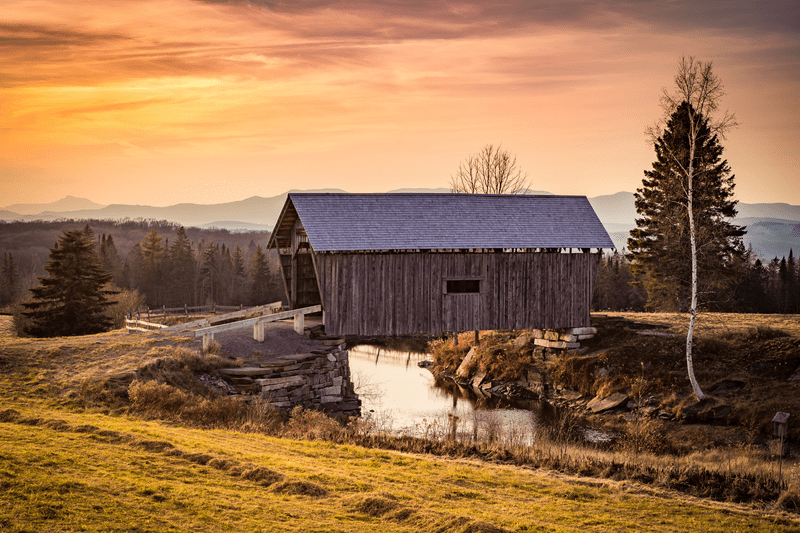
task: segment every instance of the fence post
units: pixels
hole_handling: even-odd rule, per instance
[[[185,315],[188,316],[188,304],[185,303],[184,305]]]

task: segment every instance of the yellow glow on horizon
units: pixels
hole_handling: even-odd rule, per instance
[[[459,160],[490,142],[512,149],[538,189],[561,193],[597,195],[636,189],[653,156],[641,132],[659,115],[658,94],[671,81],[676,60],[685,52],[713,61],[730,94],[726,101],[751,131],[733,131],[726,155],[735,167],[738,194],[800,198],[790,174],[800,161],[785,149],[800,136],[800,108],[793,104],[800,82],[783,72],[797,72],[797,60],[788,60],[800,45],[783,33],[750,34],[698,27],[672,29],[656,19],[639,19],[613,2],[586,6],[592,16],[573,22],[558,10],[571,8],[556,2],[540,13],[527,3],[508,4],[521,18],[490,19],[481,4],[410,4],[402,9],[382,1],[348,7],[286,4],[282,9],[187,0],[112,0],[98,4],[37,0],[9,1],[0,6],[0,32],[11,44],[0,50],[0,176],[10,204],[37,188],[87,196],[103,191],[99,202],[118,202],[108,173],[157,184],[173,202],[199,200],[185,196],[198,176],[227,186],[213,195],[230,200],[292,188],[328,186],[351,190],[445,186]]]

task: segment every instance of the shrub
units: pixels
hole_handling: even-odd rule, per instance
[[[156,416],[170,412],[175,413],[185,405],[190,398],[188,394],[183,391],[165,383],[160,384],[154,381],[144,381],[134,380],[128,388],[128,392],[131,403],[131,408],[135,411],[149,415]]]

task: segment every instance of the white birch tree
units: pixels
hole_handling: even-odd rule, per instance
[[[727,131],[737,125],[735,115],[725,112],[720,118],[714,118],[724,93],[722,83],[712,70],[712,63],[699,61],[693,57],[683,58],[679,61],[678,72],[675,77],[675,88],[671,91],[665,88],[661,97],[661,105],[664,112],[662,119],[648,129],[646,133],[651,141],[658,142],[666,122],[682,104],[688,103],[689,123],[686,132],[686,142],[685,146],[688,150],[688,157],[671,150],[669,145],[664,144],[666,154],[679,170],[688,219],[691,250],[691,300],[689,310],[689,322],[686,343],[686,353],[687,369],[693,392],[699,402],[706,398],[695,377],[692,352],[694,332],[697,320],[698,275],[698,256],[696,220],[694,210],[694,200],[695,180],[705,172],[702,160],[697,160],[695,154],[699,145],[707,140],[701,137],[701,132],[705,131],[704,135],[718,135],[724,139]]]

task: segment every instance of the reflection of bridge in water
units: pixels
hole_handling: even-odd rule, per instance
[[[348,347],[349,357],[381,364],[388,364],[407,367],[412,365],[416,366],[419,361],[427,360],[431,358],[430,354],[408,351],[396,350],[380,346],[370,345],[356,345],[358,346]]]

